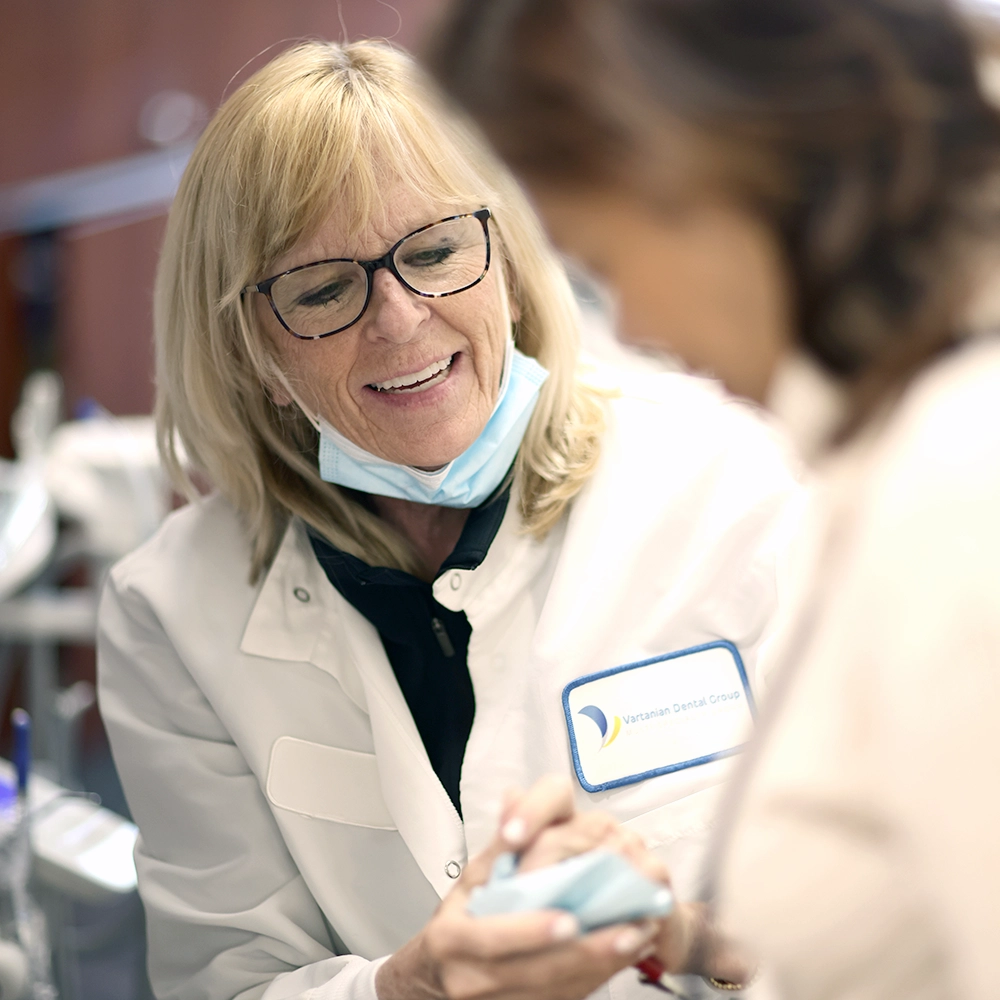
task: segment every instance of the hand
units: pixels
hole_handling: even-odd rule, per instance
[[[527,793],[508,796],[501,814],[500,836],[509,849],[519,853],[518,871],[524,872],[548,866],[585,852],[600,848],[622,855],[647,877],[670,887],[668,868],[647,849],[641,837],[623,827],[609,814],[598,811],[574,814],[572,788],[567,780],[554,776],[548,776],[538,781]]]
[[[621,854],[650,879],[670,886],[669,872],[664,864],[650,852],[638,835],[623,828],[608,814],[597,812],[573,814],[571,785],[562,778],[549,777],[541,780],[526,793],[508,798],[501,815],[501,834],[510,849],[521,851],[519,870],[524,871],[556,863],[585,851],[601,847]],[[655,953],[667,972],[678,974],[692,974],[738,983],[750,982],[757,968],[750,957],[716,928],[704,903],[678,903],[670,916],[656,922]]]
[[[636,962],[661,931],[657,922],[612,926],[582,936],[573,915],[558,911],[476,918],[466,912],[470,889],[487,881],[495,858],[505,850],[522,849],[522,866],[539,867],[598,846],[619,845],[627,849],[637,848],[630,836],[624,837],[609,817],[573,813],[572,789],[562,779],[542,779],[527,793],[507,801],[501,831],[487,849],[472,860],[422,932],[382,964],[375,979],[379,1000],[515,1000],[580,1000],[618,971]]]
[[[680,903],[675,909],[669,926],[663,927],[656,941],[656,955],[667,972],[692,974],[738,984],[747,984],[756,977],[757,965],[750,955],[735,942],[721,934],[711,917],[709,909],[704,903]]]

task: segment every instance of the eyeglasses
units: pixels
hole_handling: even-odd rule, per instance
[[[277,319],[288,332],[299,339],[318,339],[338,333],[358,322],[370,303],[374,273],[384,267],[408,290],[422,297],[435,298],[453,295],[473,287],[485,277],[490,265],[489,208],[449,217],[422,227],[403,237],[383,256],[375,260],[330,259],[298,266],[245,288],[243,292],[258,292],[265,295]]]

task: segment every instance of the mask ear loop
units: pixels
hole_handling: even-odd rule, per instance
[[[503,314],[501,320],[503,328],[509,331],[504,348],[505,354],[497,396],[491,415],[495,414],[502,402],[509,386],[516,346],[514,335],[515,326],[510,309],[510,292],[504,289],[501,306]]]
[[[319,416],[313,413],[304,403],[292,386],[286,375],[277,364],[273,364],[273,371],[274,375],[281,385],[291,398],[294,403],[318,433],[322,430]]]
[[[299,395],[293,388],[283,370],[269,351],[264,350],[262,359],[267,370],[262,379],[264,392],[268,392],[270,388],[268,384],[269,378],[277,381],[317,432],[321,431],[319,417],[306,406]],[[240,307],[240,327],[244,340],[252,337],[250,331],[255,327],[250,314],[250,308],[244,301]],[[248,346],[248,351],[253,355],[253,350]]]

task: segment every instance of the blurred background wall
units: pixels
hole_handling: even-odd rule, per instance
[[[35,0],[26,4],[5,4],[0,44],[0,200],[26,181],[127,158],[192,138],[228,92],[277,50],[299,38],[385,37],[406,48],[415,45],[441,0],[228,0]],[[31,236],[0,234],[0,455],[10,456],[9,419],[26,369],[50,364],[63,376],[68,415],[86,398],[119,415],[149,412],[152,401],[150,296],[165,210],[161,205],[108,219],[90,221]]]

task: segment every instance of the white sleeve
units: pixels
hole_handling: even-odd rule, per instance
[[[902,832],[898,850],[912,861],[912,879],[925,897],[929,917],[939,928],[951,957],[957,994],[969,1000],[986,1000],[997,995],[997,934],[1000,927],[1000,784],[1000,496],[1000,468],[996,461],[1000,433],[992,429],[989,450],[963,466],[959,457],[968,444],[954,439],[959,458],[943,472],[948,489],[924,481],[919,502],[922,531],[907,532],[907,546],[889,554],[887,564],[911,569],[898,577],[899,595],[891,610],[891,626],[877,631],[875,654],[885,667],[879,688],[881,717],[884,721],[884,759],[887,806]]]
[[[141,834],[135,852],[140,891],[147,914],[150,980],[159,1000],[375,1000],[374,977],[379,963],[348,955],[338,956],[335,936],[287,850],[254,774],[181,660],[146,600],[127,584],[127,575],[120,571],[111,575],[101,602],[98,639],[100,707],[128,803]]]
[[[723,916],[774,965],[784,995],[797,998],[943,996],[988,1000],[997,996],[996,942],[1000,919],[1000,784],[1000,464],[1000,428],[994,391],[974,416],[953,427],[937,411],[907,448],[885,446],[863,470],[865,479],[846,480],[854,514],[838,518],[824,568],[828,581],[808,643],[798,646],[781,710],[759,751],[721,876]]]

